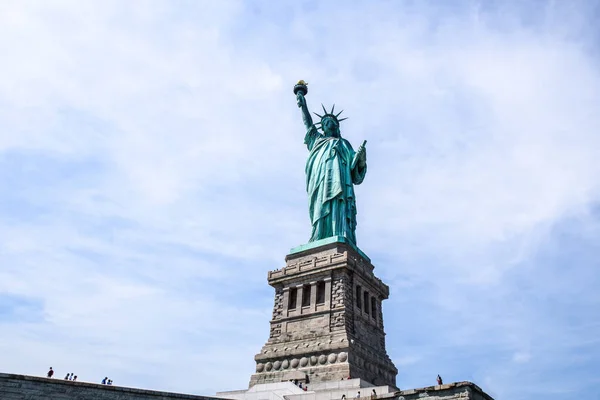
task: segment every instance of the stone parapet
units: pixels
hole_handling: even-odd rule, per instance
[[[394,397],[399,400],[416,400],[414,399],[425,400],[494,400],[490,395],[486,393],[478,386],[471,382],[463,381],[452,383],[400,391],[396,392]]]
[[[362,379],[353,379],[318,383],[311,383],[307,385],[307,391],[300,390],[288,382],[287,390],[283,390],[282,384],[259,384],[246,391],[223,392],[216,395],[235,400],[280,400],[284,398],[288,400],[340,400],[344,395],[346,399],[373,400],[493,400],[493,398],[476,385],[470,382],[459,382],[421,388],[400,391],[386,386],[374,386]]]
[[[76,382],[59,379],[53,379],[14,374],[0,373],[0,400],[7,400],[132,400],[216,400],[216,397],[211,397],[155,391],[110,385],[105,385],[76,381]]]

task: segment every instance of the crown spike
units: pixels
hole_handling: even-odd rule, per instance
[[[337,117],[345,110],[340,111],[338,114],[335,115],[337,119]],[[333,109],[332,112],[333,114]]]
[[[338,122],[340,122],[349,118],[347,117],[339,119],[338,118]]]
[[[333,104],[330,114],[334,114],[335,104]]]
[[[314,114],[320,118],[322,118],[324,117],[320,115],[315,112],[312,113]]]
[[[321,104],[322,106],[323,112],[324,110],[324,115],[327,115],[328,113],[323,104]]]

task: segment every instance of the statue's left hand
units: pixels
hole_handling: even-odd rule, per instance
[[[366,148],[362,145],[360,145],[358,150],[357,153],[358,153],[360,158],[366,158]]]
[[[366,164],[366,149],[363,145],[359,146],[359,147],[356,155],[359,166],[364,167]]]

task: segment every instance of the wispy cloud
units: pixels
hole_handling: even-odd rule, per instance
[[[591,389],[598,364],[598,237],[600,81],[595,20],[599,10],[586,2],[539,2],[535,7],[517,2],[456,2],[449,6],[428,2],[215,2],[7,2],[0,7],[0,110],[0,329],[3,370],[40,375],[49,366],[94,381],[108,375],[121,384],[207,394],[246,386],[253,369],[253,356],[267,338],[272,293],[265,281],[266,271],[280,267],[288,249],[305,241],[309,231],[304,188],[302,126],[290,86],[300,78],[310,81],[309,106],[334,103],[350,117],[341,131],[354,145],[368,139],[369,176],[357,190],[359,213],[358,244],[373,258],[378,275],[390,284],[392,295],[384,306],[388,349],[400,369],[398,384],[403,388],[429,385],[439,372],[446,381],[472,379],[498,398],[575,398]]]

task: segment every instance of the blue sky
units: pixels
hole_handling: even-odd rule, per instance
[[[438,372],[448,381],[472,380],[497,399],[573,399],[589,394],[600,382],[599,242],[600,236],[600,89],[598,3],[577,1],[486,2],[367,1],[363,2],[305,1],[105,1],[3,1],[0,7],[0,232],[0,371],[43,375],[51,364],[59,375],[73,372],[88,382],[108,376],[121,385],[203,394],[245,388],[254,369],[253,357],[267,339],[274,291],[266,283],[267,271],[282,267],[288,250],[306,241],[310,233],[304,185],[303,125],[291,88],[299,78],[309,81],[308,107],[336,104],[350,118],[342,123],[342,134],[356,146],[367,138],[369,173],[358,189],[358,241],[392,292],[384,307],[388,351],[399,370],[398,385],[404,389],[434,384]]]

